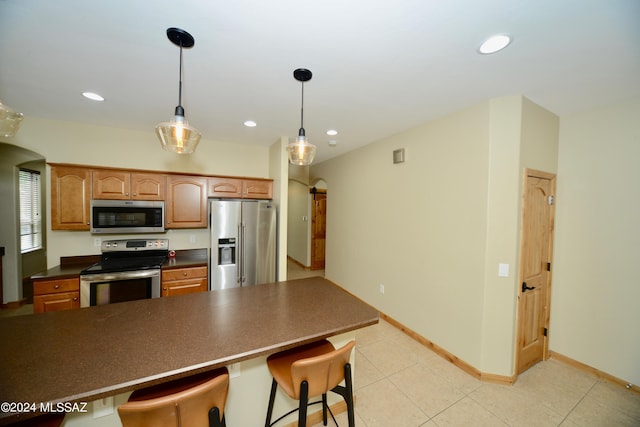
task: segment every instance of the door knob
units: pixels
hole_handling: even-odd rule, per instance
[[[527,286],[526,282],[523,282],[522,285],[522,291],[523,293],[527,291],[527,290],[531,290],[535,289],[535,286],[530,287],[528,286]]]

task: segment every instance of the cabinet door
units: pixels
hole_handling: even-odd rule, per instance
[[[175,228],[206,228],[208,224],[207,211],[207,181],[205,177],[170,175],[167,178],[167,191],[165,215],[166,228],[170,229]]]
[[[141,200],[164,200],[165,196],[165,175],[149,173],[131,173],[131,198]]]
[[[260,199],[272,199],[273,191],[273,182],[270,180],[254,180],[245,179],[243,182],[243,198]]]
[[[220,177],[210,177],[208,180],[208,197],[215,197],[241,198],[243,194],[243,180],[239,179]]]
[[[93,170],[93,199],[130,199],[131,177],[131,173],[117,170]]]
[[[33,297],[34,306],[34,313],[41,313],[55,311],[66,310],[80,308],[79,292],[66,292],[62,293],[59,293],[43,295],[38,295]]]
[[[65,167],[51,166],[51,206],[52,230],[89,230],[91,187],[91,170],[80,167]]]

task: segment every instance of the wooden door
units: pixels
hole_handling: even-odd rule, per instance
[[[326,193],[318,193],[313,194],[312,205],[312,220],[311,243],[311,270],[320,270],[325,268],[325,253],[326,231]]]
[[[539,171],[525,170],[522,215],[522,228],[520,258],[520,272],[518,288],[518,317],[516,363],[519,374],[548,356],[548,336],[549,320],[552,246],[554,222],[554,210],[553,199],[555,191],[555,175]]]

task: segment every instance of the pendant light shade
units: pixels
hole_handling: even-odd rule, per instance
[[[9,138],[14,136],[18,131],[24,116],[22,113],[17,112],[10,108],[4,105],[0,101],[0,136]]]
[[[302,86],[301,122],[301,124],[297,138],[288,144],[287,148],[289,161],[291,164],[304,166],[305,165],[309,165],[313,162],[316,152],[316,146],[312,144],[307,140],[303,124],[304,98],[304,82],[309,81],[312,77],[312,72],[306,69],[296,69],[293,74],[295,79],[301,82]]]
[[[166,30],[168,39],[180,48],[179,91],[179,97],[174,116],[170,121],[161,123],[156,126],[156,132],[164,149],[168,151],[180,154],[190,154],[194,152],[200,140],[201,136],[200,132],[195,128],[191,126],[185,118],[184,109],[181,104],[182,88],[182,52],[183,48],[190,48],[194,46],[195,42],[193,37],[187,32],[178,28],[170,28]]]

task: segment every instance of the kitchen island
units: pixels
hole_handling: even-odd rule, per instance
[[[0,402],[56,403],[87,402],[248,360],[258,359],[272,353],[321,339],[340,335],[378,322],[378,312],[331,282],[319,277],[187,295],[174,298],[158,298],[4,319],[0,319],[0,336],[4,344],[0,349]],[[1,413],[0,424],[10,423],[16,414]],[[234,385],[232,380],[230,395],[231,402]],[[262,398],[265,406],[268,398],[266,393]]]

